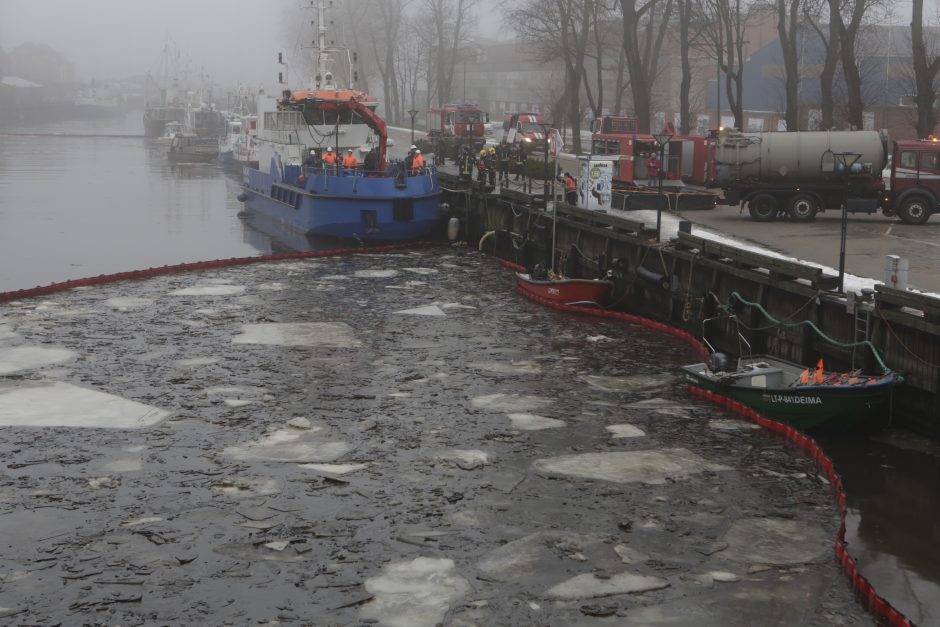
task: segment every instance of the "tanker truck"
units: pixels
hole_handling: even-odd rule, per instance
[[[784,216],[799,222],[811,222],[819,211],[841,208],[843,201],[849,213],[875,213],[880,210],[886,216],[897,216],[906,224],[923,224],[938,207],[940,196],[940,144],[935,139],[894,141],[889,154],[887,135],[874,131],[825,131],[746,133],[731,130],[720,133],[713,154],[714,187],[721,187],[725,196],[718,202],[734,206],[745,202],[753,220],[771,221]],[[839,163],[839,156],[846,153],[862,156],[848,169]],[[890,177],[882,178],[882,170],[891,162]]]

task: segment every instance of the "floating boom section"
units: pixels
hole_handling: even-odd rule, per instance
[[[835,154],[851,152],[863,155],[858,162],[866,171],[880,174],[887,161],[887,139],[881,133],[874,131],[822,131],[747,133],[728,131],[719,136],[715,152],[715,181],[719,186],[745,179],[775,183],[803,181],[816,182],[838,181],[842,175]]]

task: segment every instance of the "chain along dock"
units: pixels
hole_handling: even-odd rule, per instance
[[[924,293],[896,289],[880,284],[862,293],[837,294],[838,278],[817,267],[682,232],[675,239],[656,244],[656,230],[637,220],[582,209],[561,202],[555,203],[555,226],[538,182],[532,186],[533,193],[468,183],[441,169],[443,200],[461,221],[461,237],[500,258],[530,269],[536,264],[551,267],[553,230],[555,241],[555,261],[567,277],[596,278],[606,275],[616,283],[608,307],[653,319],[701,337],[706,320],[708,342],[717,350],[731,354],[768,354],[809,366],[822,357],[830,370],[869,370],[878,365],[874,347],[888,367],[904,376],[904,383],[892,399],[892,422],[933,437],[940,437],[940,298]]]

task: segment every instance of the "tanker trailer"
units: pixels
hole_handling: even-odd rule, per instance
[[[736,205],[745,201],[753,220],[770,222],[783,214],[798,222],[812,221],[818,212],[831,208],[840,208],[844,198],[848,198],[847,207],[849,211],[871,213],[878,212],[884,189],[881,174],[887,159],[887,138],[876,131],[828,131],[745,133],[731,130],[719,134],[714,155],[715,186],[722,188],[725,194],[723,204]],[[863,155],[845,176],[844,168],[837,163],[836,154],[849,152]]]

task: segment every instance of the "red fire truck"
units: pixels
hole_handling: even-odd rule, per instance
[[[431,109],[427,110],[427,120],[428,138],[434,145],[434,153],[442,158],[450,158],[456,160],[461,146],[468,144],[477,150],[485,144],[485,123],[488,117],[476,104],[447,104],[440,108]]]
[[[515,130],[512,139],[512,143],[517,143],[521,141],[527,141],[532,148],[544,148],[546,139],[546,130],[543,115],[536,113],[517,113],[507,112],[504,114],[502,139],[508,142],[511,131]]]
[[[652,154],[659,154],[660,149],[653,135],[639,133],[637,119],[633,117],[617,116],[603,116],[593,121],[592,129],[592,154],[597,156],[608,155],[618,160],[618,166],[615,172],[615,180],[628,184],[646,183],[649,177],[646,168],[646,160]],[[673,137],[667,144],[665,150],[664,176],[666,180],[702,185],[713,178],[709,170],[712,166],[711,154],[714,149],[715,139],[693,136],[683,136],[673,133]]]

